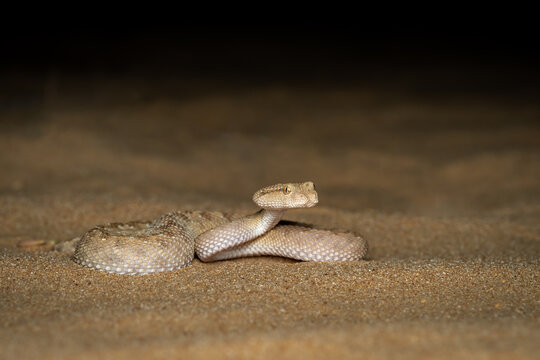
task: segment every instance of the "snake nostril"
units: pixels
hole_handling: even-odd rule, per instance
[[[314,190],[315,189],[314,186],[313,182],[309,181],[310,182],[305,182],[305,185],[304,185],[306,189],[310,190]]]

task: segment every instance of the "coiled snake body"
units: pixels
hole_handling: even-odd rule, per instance
[[[362,259],[367,252],[367,242],[361,237],[348,233],[338,233],[292,225],[277,225],[286,209],[311,207],[318,203],[318,197],[312,182],[300,183],[278,184],[266,187],[256,192],[253,197],[254,202],[263,209],[254,214],[234,220],[222,213],[216,212],[186,211],[178,211],[165,214],[151,222],[136,222],[98,226],[87,232],[76,244],[74,255],[75,262],[91,268],[118,274],[137,274],[141,275],[178,269],[190,264],[196,254],[199,259],[205,262],[250,256],[267,255],[281,256],[304,261],[342,261]]]

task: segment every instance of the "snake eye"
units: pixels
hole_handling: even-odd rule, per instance
[[[285,186],[283,189],[283,193],[287,195],[291,193],[292,190],[291,190],[290,186]]]

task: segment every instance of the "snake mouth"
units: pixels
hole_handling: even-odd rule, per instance
[[[318,196],[316,192],[308,195],[306,195],[306,203],[305,207],[314,207],[318,202]]]

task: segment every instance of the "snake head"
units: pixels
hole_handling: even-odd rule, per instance
[[[318,196],[314,186],[313,182],[305,182],[301,183],[293,183],[277,184],[265,187],[257,191],[253,196],[253,201],[262,208],[269,209],[277,209],[305,208],[312,207],[318,203]]]

